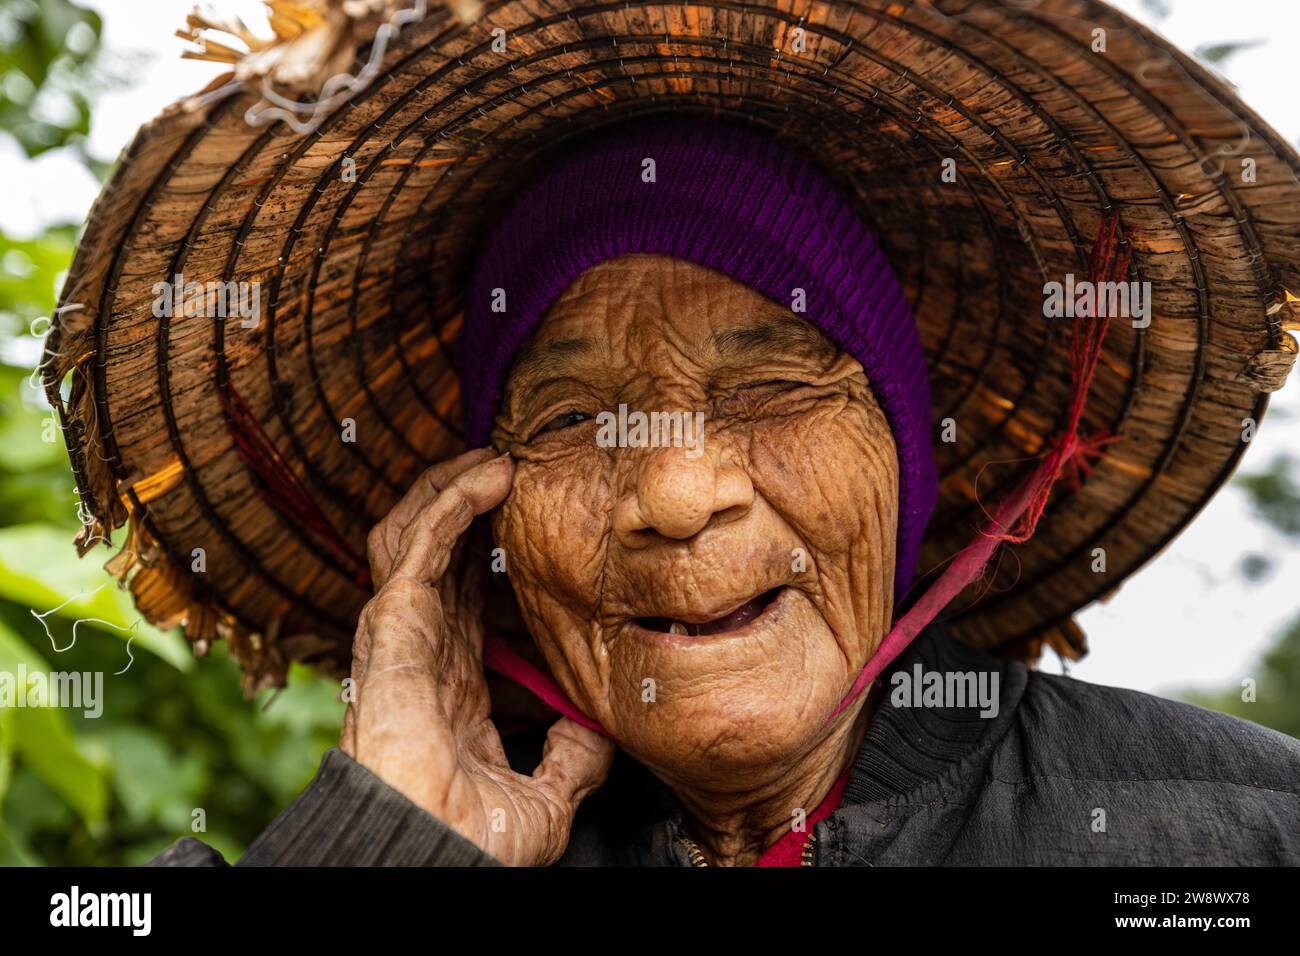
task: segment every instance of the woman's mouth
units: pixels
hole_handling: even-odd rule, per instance
[[[777,587],[758,595],[721,617],[701,622],[692,622],[666,617],[643,617],[634,619],[634,623],[647,630],[681,636],[709,636],[738,630],[746,626],[756,619],[776,600],[783,588]]]

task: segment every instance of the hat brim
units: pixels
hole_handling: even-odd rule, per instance
[[[1170,541],[1229,476],[1296,351],[1284,327],[1300,278],[1300,158],[1218,80],[1145,28],[1092,0],[1021,3],[533,3],[507,0],[467,25],[436,8],[390,41],[375,80],[305,133],[245,118],[261,97],[254,91],[173,107],[139,132],[90,215],[47,347],[46,389],[61,415],[89,525],[86,541],[129,521],[132,534],[110,569],[128,579],[143,615],[162,626],[181,624],[200,650],[223,635],[255,685],[281,682],[290,659],[345,673],[357,614],[370,595],[363,568],[366,534],[427,465],[462,450],[455,369],[461,288],[475,244],[503,202],[551,154],[597,127],[670,111],[693,111],[753,123],[823,166],[881,239],[915,313],[929,362],[941,496],[922,555],[920,585],[971,538],[991,504],[1028,474],[1066,414],[1070,387],[1069,322],[1044,318],[1044,283],[1087,274],[1089,248],[1103,214],[1116,209],[1133,249],[1130,279],[1151,282],[1150,325],[1114,320],[1084,414],[1083,433],[1118,436],[1078,488],[1057,490],[1033,537],[980,588],[953,604],[953,632],[970,643],[1032,659],[1045,644],[1076,658],[1085,647],[1071,614],[1111,590]],[[240,396],[285,467],[313,500],[330,533],[275,506],[234,440],[230,393]],[[154,315],[155,285],[180,274],[186,282],[260,282],[260,322]],[[505,52],[494,49],[494,27],[505,30]]]

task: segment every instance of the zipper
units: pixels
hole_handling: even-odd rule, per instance
[[[709,865],[698,845],[686,836],[682,836],[678,839],[687,851],[689,862],[692,867],[707,867]]]
[[[706,867],[710,865],[699,846],[692,840],[684,835],[679,837],[679,841],[687,852],[689,862],[692,867]],[[816,863],[816,835],[811,833],[801,849],[800,867],[814,867]]]
[[[809,834],[809,838],[805,843],[802,850],[800,867],[811,867],[815,866],[817,849],[816,844],[816,838],[814,834]]]

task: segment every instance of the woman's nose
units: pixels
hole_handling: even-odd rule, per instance
[[[745,471],[733,465],[720,463],[710,452],[689,458],[684,448],[669,447],[652,450],[640,461],[634,487],[616,503],[613,518],[614,532],[624,546],[635,548],[649,545],[657,535],[676,540],[689,539],[704,529],[715,515],[746,509],[753,503],[754,488]]]

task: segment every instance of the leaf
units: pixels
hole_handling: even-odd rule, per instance
[[[41,861],[32,854],[30,850],[7,832],[2,820],[0,820],[0,867],[13,867],[17,866],[32,867],[41,865]]]
[[[15,474],[55,466],[65,475],[69,474],[66,448],[61,435],[53,424],[55,412],[47,407],[42,409],[34,403],[43,400],[41,393],[30,386],[31,371],[0,365],[0,468]],[[66,513],[70,519],[75,511],[73,499],[69,496]],[[48,433],[55,441],[44,440]]]
[[[10,754],[17,756],[27,768],[63,798],[91,828],[102,825],[107,816],[108,796],[107,784],[101,769],[85,757],[79,750],[65,714],[55,707],[15,707],[0,708],[0,716],[5,724],[3,735]],[[6,627],[0,624],[0,670],[17,675],[20,671],[48,673],[49,664]]]
[[[38,316],[49,316],[55,305],[57,297],[57,277],[70,263],[76,244],[76,231],[68,226],[54,226],[31,238],[18,238],[0,233],[0,251],[5,267],[0,273],[0,309],[13,313],[23,320],[21,333],[28,336],[31,330],[27,323]]]
[[[147,649],[181,671],[188,671],[195,663],[185,641],[177,631],[162,632],[145,622],[134,607],[129,593],[117,587],[108,574],[92,562],[78,559],[67,531],[45,524],[30,524],[0,528],[0,596],[21,604],[40,614],[48,613],[70,620],[100,621],[99,628],[125,641],[135,635],[132,646]]]
[[[19,767],[12,780],[4,816],[4,824],[12,838],[24,844],[28,844],[43,831],[51,831],[69,833],[75,828],[82,829],[77,821],[75,812],[50,786],[28,768]]]
[[[46,669],[46,662],[2,622],[0,622],[0,672],[17,674],[23,666],[29,671]],[[0,705],[0,804],[3,800],[10,780],[17,733],[14,716],[16,710]]]
[[[40,654],[32,649],[26,642],[0,621],[0,671],[14,672],[21,666],[25,666],[28,671],[48,669],[48,664]]]
[[[9,708],[0,706],[0,808],[2,808],[12,774],[13,762],[13,754],[16,732],[9,716],[13,711]],[[3,823],[3,814],[0,814],[0,827]]]
[[[62,797],[92,830],[100,828],[107,818],[108,796],[107,782],[102,770],[83,756],[78,749],[65,715],[60,710],[50,707],[30,707],[14,710],[11,716],[15,720],[16,741],[15,752],[22,763]]]
[[[112,777],[114,791],[132,823],[160,825],[169,830],[189,829],[191,822],[191,810],[202,805],[202,795],[208,783],[207,770],[196,754],[175,754],[159,733],[151,728],[129,726],[109,729],[104,738],[112,758]]]
[[[1168,0],[1142,0],[1142,6],[1150,16],[1157,20],[1162,20],[1168,17],[1170,10]]]
[[[13,136],[31,157],[67,143],[73,138],[86,133],[86,116],[80,110],[71,123],[37,118],[41,97],[64,95],[75,99],[81,88],[97,85],[97,78],[90,66],[98,50],[102,24],[98,15],[68,0],[42,0],[42,3],[0,3],[0,74],[18,70],[31,86],[16,103],[7,96],[0,96],[0,127]],[[87,42],[68,44],[73,27],[91,32]]]
[[[1221,67],[1227,59],[1239,52],[1259,46],[1265,42],[1261,39],[1237,41],[1213,44],[1204,44],[1195,48],[1194,55],[1198,60]]]
[[[1282,534],[1290,538],[1300,538],[1300,486],[1293,474],[1297,462],[1286,453],[1274,459],[1264,472],[1238,476],[1233,482],[1247,493],[1254,513]]]

